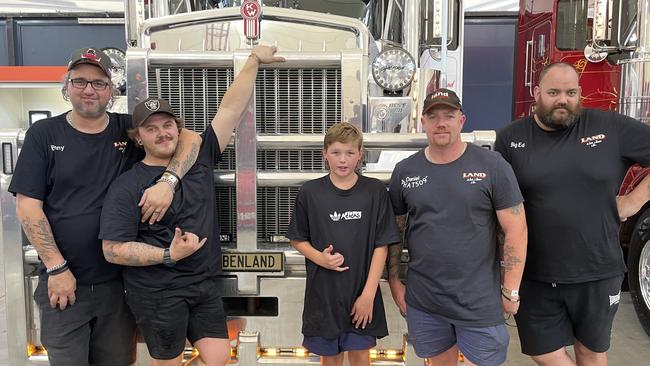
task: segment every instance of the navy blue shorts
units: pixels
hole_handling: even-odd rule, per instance
[[[366,350],[372,348],[376,345],[376,336],[362,335],[352,332],[346,332],[341,334],[336,338],[330,339],[316,336],[310,337],[304,337],[303,346],[311,352],[320,356],[334,356],[346,351]]]
[[[448,320],[440,316],[424,312],[407,305],[407,319],[409,338],[414,348],[416,355],[421,358],[427,358],[436,356],[457,345],[465,357],[474,364],[483,366],[500,365],[506,361],[509,335],[504,324],[488,327],[470,327],[451,324]]]

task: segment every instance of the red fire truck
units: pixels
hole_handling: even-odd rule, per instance
[[[650,124],[650,18],[650,0],[626,0],[616,1],[594,0],[520,0],[516,52],[514,116],[518,118],[532,113],[534,109],[533,87],[538,84],[540,71],[547,64],[560,61],[572,64],[579,73],[582,90],[582,103],[584,107],[615,110]],[[647,243],[650,236],[650,206],[646,206],[635,216],[621,224],[620,239],[623,250],[627,253],[628,285],[637,314],[645,331],[650,335],[650,247]],[[650,170],[636,166],[630,169],[621,186],[620,193],[624,194],[632,190]]]

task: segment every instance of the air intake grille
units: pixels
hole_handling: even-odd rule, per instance
[[[285,234],[289,224],[293,207],[299,188],[295,187],[262,187],[257,189],[257,213],[258,217],[257,232],[257,237],[260,242],[268,242],[271,236],[279,235],[283,236]],[[230,235],[236,241],[236,195],[234,187],[228,187],[218,186],[216,189],[217,208],[221,233]]]
[[[341,74],[339,68],[324,68],[320,69],[261,69],[256,80],[256,97],[257,133],[276,134],[304,133],[309,134],[324,134],[329,126],[341,120]],[[171,106],[183,116],[187,127],[198,132],[203,132],[217,111],[220,102],[233,79],[233,70],[229,68],[218,69],[210,68],[184,68],[165,66],[158,66],[149,69],[149,95],[166,99],[170,102]]]

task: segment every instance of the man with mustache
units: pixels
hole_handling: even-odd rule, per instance
[[[505,363],[509,338],[504,322],[503,313],[516,313],[519,303],[519,295],[511,289],[519,289],[526,253],[526,224],[521,195],[512,169],[498,153],[461,141],[461,132],[465,119],[459,97],[452,90],[440,89],[428,95],[424,101],[422,124],[428,140],[427,147],[397,164],[391,177],[390,196],[400,229],[405,230],[410,257],[406,288],[399,279],[401,245],[389,246],[389,283],[394,300],[407,319],[409,335],[417,356],[429,359],[430,364],[440,366],[458,365],[458,350],[464,354],[466,365],[494,366]],[[496,239],[498,225],[505,234],[503,261],[504,277],[500,278],[498,249]],[[408,213],[408,229],[406,223]]]
[[[143,191],[164,173],[165,167],[177,148],[179,130],[183,127],[183,120],[176,115],[167,101],[151,97],[135,106],[129,137],[145,150],[145,158],[119,177],[110,187],[101,217],[101,228],[99,236],[103,241],[103,253],[109,262],[126,266],[124,272],[127,303],[131,309],[142,332],[155,366],[180,365],[187,338],[199,351],[199,356],[205,365],[225,365],[230,358],[230,346],[220,290],[215,281],[221,270],[221,255],[215,193],[214,166],[231,139],[233,131],[246,109],[253,94],[256,75],[260,65],[283,61],[282,57],[275,56],[276,47],[256,46],[243,67],[220,102],[218,111],[204,132],[197,160],[191,167],[178,188],[168,212],[159,223],[141,222],[137,204]]]
[[[618,189],[629,166],[636,162],[645,166],[650,164],[650,127],[616,112],[581,108],[579,74],[571,64],[555,63],[547,66],[541,71],[539,85],[534,88],[535,110],[533,115],[517,121],[498,132],[495,148],[513,167],[524,198],[529,230],[528,257],[520,290],[521,304],[516,319],[523,353],[529,355],[539,365],[567,366],[574,365],[606,365],[612,325],[619,304],[621,283],[626,269],[618,239],[619,221],[636,213],[650,197],[649,178],[629,195],[617,198]],[[564,348],[569,345],[574,345],[575,362]]]

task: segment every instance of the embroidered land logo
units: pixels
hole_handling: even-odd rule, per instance
[[[339,213],[335,210],[333,213],[329,215],[332,221],[347,220],[358,220],[362,218],[362,211],[350,211]]]
[[[415,176],[411,177],[406,177],[401,180],[402,187],[406,189],[415,188],[419,187],[427,183],[427,180],[428,176],[420,177],[422,176]]]
[[[462,177],[465,181],[470,183],[471,184],[476,184],[476,182],[479,182],[487,178],[487,174],[482,172],[474,172],[470,173],[463,173]]]
[[[601,143],[606,139],[606,135],[604,134],[599,134],[592,136],[588,137],[584,137],[580,139],[581,144],[583,144],[592,148]]]
[[[114,147],[119,151],[123,153],[127,145],[127,141],[115,141],[114,143]]]

